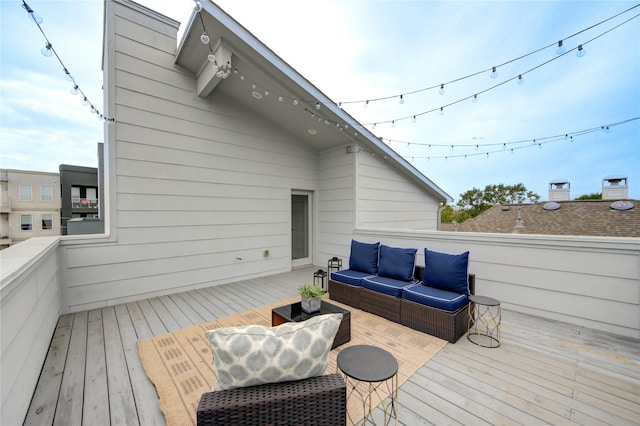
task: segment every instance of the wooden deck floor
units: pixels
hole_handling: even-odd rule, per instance
[[[444,425],[526,424],[640,425],[640,342],[579,327],[503,310],[502,347],[494,349],[483,348],[472,344],[464,337],[455,344],[448,344],[400,388],[399,424],[410,426],[426,424]],[[24,424],[105,425],[162,425],[166,423],[159,409],[156,392],[143,371],[138,354],[136,341],[294,296],[298,285],[311,279],[313,268],[303,268],[289,273],[246,281],[61,316]]]

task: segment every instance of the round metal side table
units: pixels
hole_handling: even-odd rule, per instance
[[[473,343],[480,346],[492,348],[496,348],[500,346],[500,334],[501,312],[500,301],[486,296],[469,295],[468,319],[469,317],[467,339]]]
[[[347,404],[351,397],[358,397],[362,402],[364,417],[362,424],[376,424],[372,414],[375,407],[373,400],[374,396],[381,401],[384,417],[384,425],[389,424],[391,417],[395,418],[395,422],[397,426],[398,382],[398,362],[388,351],[377,347],[366,345],[354,345],[344,349],[337,355],[337,368],[344,374],[347,385]],[[351,424],[355,424],[351,414],[347,413]]]

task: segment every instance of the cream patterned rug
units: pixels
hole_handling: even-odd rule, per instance
[[[276,307],[296,302],[300,299],[296,297],[177,331],[152,338],[137,341],[139,352],[145,372],[156,388],[159,398],[159,405],[169,426],[196,424],[196,412],[198,403],[202,394],[211,390],[214,380],[211,348],[204,334],[206,330],[222,327],[255,324],[271,326],[271,310]],[[447,341],[411,329],[369,313],[333,301],[329,302],[351,311],[351,341],[330,351],[327,373],[336,373],[336,358],[341,349],[355,344],[366,344],[380,347],[390,352],[398,360],[400,385],[442,348],[446,345]],[[349,417],[355,420],[363,418],[362,406],[359,401],[350,399],[347,406]],[[402,402],[402,393],[398,399]]]

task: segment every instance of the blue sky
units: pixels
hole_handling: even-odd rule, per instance
[[[345,110],[362,123],[397,122],[367,126],[456,200],[467,190],[497,183],[522,183],[546,200],[550,180],[565,179],[571,183],[571,198],[601,191],[602,177],[617,174],[628,176],[630,198],[640,199],[640,120],[580,136],[539,144],[546,137],[577,132],[640,117],[640,16],[614,30],[614,27],[640,13],[640,7],[568,39],[573,35],[636,5],[626,1],[397,1],[347,0],[297,1],[219,0],[219,5],[335,102],[361,101],[390,96],[389,101],[344,103]],[[104,124],[82,104],[82,96],[70,94],[71,87],[55,57],[46,58],[39,52],[46,42],[17,0],[0,0],[0,168],[57,172],[60,163],[97,167],[97,143],[103,141]],[[91,102],[102,111],[102,73],[101,69],[103,4],[101,0],[69,1],[27,1],[43,19],[42,28],[65,64]],[[444,95],[433,89],[413,94],[408,93],[464,77],[502,64],[562,39],[568,51],[583,43],[586,54],[579,59],[573,51],[559,58],[553,47],[498,68],[498,78],[492,79],[487,72],[446,85]],[[193,0],[145,0],[139,2],[185,24],[191,12]],[[477,104],[467,100],[435,112],[422,114],[465,98],[479,92]],[[486,89],[524,73],[524,85],[511,81],[491,90]],[[398,118],[417,115],[416,122]]]

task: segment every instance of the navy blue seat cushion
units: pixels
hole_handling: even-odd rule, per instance
[[[358,271],[348,269],[346,270],[332,272],[330,277],[333,281],[337,281],[346,284],[354,286],[361,286],[361,279],[365,277],[371,276],[370,274]]]
[[[457,311],[461,306],[466,306],[468,302],[468,296],[465,294],[457,293],[427,286],[421,283],[419,283],[414,285],[404,288],[402,294],[403,299],[439,309],[452,312]]]
[[[361,281],[361,286],[367,289],[395,297],[401,297],[403,288],[415,283],[412,281],[409,282],[386,277],[374,276],[367,277],[364,277]]]
[[[349,263],[349,269],[366,273],[373,275],[377,274],[378,270],[378,255],[380,243],[365,243],[354,240],[351,241],[351,249]]]
[[[425,285],[460,294],[469,295],[468,270],[468,260],[469,252],[467,251],[461,254],[455,255],[431,251],[424,248],[425,266],[423,282]]]
[[[381,245],[379,251],[378,276],[385,277],[406,281],[410,281],[413,279],[417,249],[409,248],[398,248]]]

